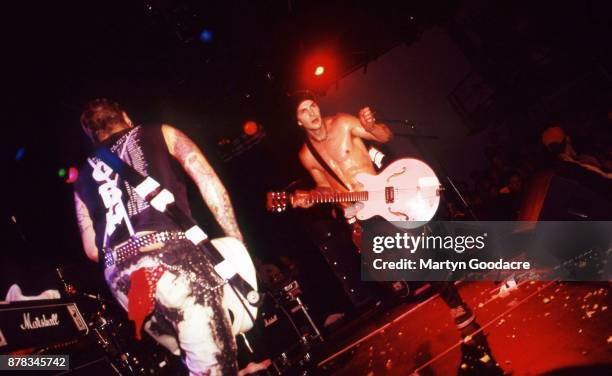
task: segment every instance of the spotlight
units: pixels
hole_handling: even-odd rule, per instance
[[[16,161],[20,161],[23,157],[25,153],[25,149],[26,148],[23,147],[19,148],[16,154],[15,159]]]
[[[247,120],[242,125],[242,132],[233,139],[222,138],[217,143],[218,148],[221,155],[221,159],[226,162],[242,154],[256,145],[265,137],[265,132],[262,125],[253,120]]]
[[[79,176],[78,169],[74,167],[70,167],[68,170],[68,175],[65,181],[66,183],[71,184],[76,182]]]
[[[204,29],[200,34],[200,40],[205,43],[211,42],[213,38],[213,32],[207,29]]]
[[[251,136],[253,136],[258,132],[259,128],[258,124],[254,121],[251,120],[247,121],[243,124],[243,131],[246,135]]]
[[[300,57],[301,65],[299,72],[299,76],[300,86],[314,91],[325,91],[326,87],[339,77],[337,77],[338,67],[340,66],[337,54],[332,48],[322,47],[315,50],[308,52]]]
[[[79,174],[78,169],[74,167],[71,167],[67,168],[60,168],[58,171],[58,176],[63,179],[64,179],[64,183],[71,184],[77,181]]]

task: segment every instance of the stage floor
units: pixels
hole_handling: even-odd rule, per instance
[[[609,283],[527,282],[522,282],[505,297],[497,296],[498,286],[488,282],[473,282],[459,285],[461,295],[476,313],[476,319],[488,341],[492,357],[505,373],[517,375],[535,375],[551,373],[557,375],[592,374],[612,374],[612,302]],[[418,304],[404,304],[385,312],[376,312],[352,325],[350,330],[341,330],[327,339],[324,351],[316,356],[319,373],[331,375],[449,375],[461,373],[481,374],[481,371],[465,360],[466,349],[443,301],[436,295]],[[487,357],[475,360],[486,364]]]

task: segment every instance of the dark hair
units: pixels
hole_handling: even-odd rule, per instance
[[[109,100],[105,98],[98,98],[91,101],[86,104],[80,118],[81,126],[95,132],[109,129],[111,125],[125,123],[122,113],[123,112],[118,103]]]
[[[552,153],[555,157],[561,154],[565,151],[566,147],[566,142],[565,140],[561,142],[550,143],[547,147],[548,151]]]
[[[316,96],[311,91],[307,90],[299,90],[301,91],[296,91],[289,94],[288,95],[290,110],[294,115],[297,108],[300,103],[306,100],[311,100],[316,101]]]

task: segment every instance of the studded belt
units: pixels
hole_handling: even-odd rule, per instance
[[[185,233],[177,231],[161,231],[131,238],[126,244],[113,248],[108,248],[104,250],[104,259],[105,267],[109,267],[115,264],[120,264],[141,253],[141,248],[152,245],[161,243],[165,243],[173,241],[186,239]]]

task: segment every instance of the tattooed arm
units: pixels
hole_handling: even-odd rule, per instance
[[[81,236],[83,247],[86,254],[89,259],[95,262],[98,262],[98,250],[95,241],[95,234],[93,226],[93,223],[88,210],[86,206],[77,193],[75,191],[74,198],[77,221]]]
[[[178,160],[189,175],[195,182],[204,200],[209,208],[224,231],[226,235],[231,236],[243,241],[242,235],[238,227],[233,208],[228,193],[215,172],[197,145],[181,131],[169,125],[162,125],[162,126],[162,132],[170,153]]]

